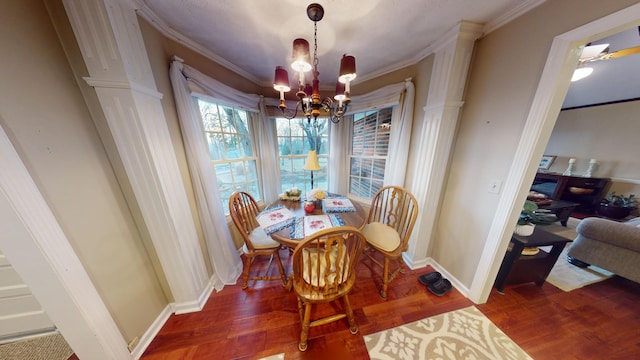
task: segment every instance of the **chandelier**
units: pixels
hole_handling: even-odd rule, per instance
[[[299,38],[293,41],[292,69],[298,73],[298,90],[296,94],[297,102],[295,110],[287,110],[283,93],[290,91],[288,72],[283,66],[277,66],[275,72],[274,89],[280,93],[280,108],[284,117],[290,119],[296,117],[300,108],[310,123],[312,116],[315,121],[320,114],[320,109],[329,113],[330,120],[334,123],[338,123],[343,117],[350,102],[350,82],[356,77],[355,56],[343,55],[341,60],[338,80],[336,84],[336,93],[333,99],[329,97],[320,98],[318,73],[317,40],[317,22],[323,18],[324,10],[320,4],[312,3],[307,8],[307,15],[314,23],[314,43],[313,64],[310,60],[309,44],[307,40]],[[311,85],[305,83],[305,74],[313,69],[313,79]]]

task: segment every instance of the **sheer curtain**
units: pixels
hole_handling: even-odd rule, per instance
[[[281,192],[280,183],[281,183],[277,149],[278,149],[276,125],[275,119],[269,117],[267,109],[267,105],[264,97],[260,95],[259,107],[260,113],[258,125],[259,143],[259,151],[261,162],[261,170],[263,185],[263,199],[266,204],[269,204],[276,200]]]
[[[410,77],[403,82],[389,85],[366,94],[352,97],[352,101],[348,113],[350,114],[393,106],[392,127],[389,143],[388,159],[394,159],[386,164],[384,185],[391,185],[404,186],[409,149],[412,124],[415,93],[415,89]],[[330,131],[330,159],[331,169],[329,191],[344,194],[348,193],[349,163],[348,156],[350,152],[348,145],[352,136],[349,124],[343,119],[339,124],[331,124]]]
[[[181,59],[174,57],[170,67],[170,77],[173,90],[188,163],[196,198],[197,205],[213,271],[213,286],[218,291],[226,284],[234,284],[242,271],[242,263],[236,250],[227,225],[224,209],[221,204],[217,180],[212,169],[204,137],[204,132],[200,114],[193,93],[205,94],[221,102],[255,111],[259,114],[258,124],[252,124],[261,136],[256,136],[256,148],[260,154],[263,177],[263,196],[267,202],[280,192],[276,190],[280,179],[272,174],[278,171],[272,167],[278,163],[272,160],[277,149],[275,125],[270,122],[263,107],[258,104],[263,102],[259,96],[240,92],[209,77],[183,63]]]

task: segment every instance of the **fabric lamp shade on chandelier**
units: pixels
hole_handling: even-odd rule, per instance
[[[307,40],[299,38],[293,41],[293,51],[291,67],[298,75],[298,90],[296,94],[297,102],[295,110],[287,110],[283,93],[291,91],[287,69],[281,66],[277,66],[275,71],[274,88],[280,95],[280,108],[284,117],[290,119],[296,117],[299,109],[303,112],[309,122],[312,118],[317,119],[321,109],[328,113],[332,122],[338,123],[344,115],[350,102],[350,83],[356,76],[355,56],[345,55],[341,58],[338,80],[336,84],[336,94],[333,99],[329,97],[321,99],[319,89],[317,46],[317,22],[323,18],[324,10],[320,4],[312,3],[307,8],[307,15],[314,23],[314,45],[313,62],[311,62],[309,44]],[[313,79],[311,84],[306,84],[305,73],[312,71]]]

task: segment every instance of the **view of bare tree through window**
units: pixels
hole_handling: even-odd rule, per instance
[[[316,150],[321,169],[320,171],[314,171],[314,187],[318,188],[327,189],[328,183],[327,177],[328,153],[328,119],[319,118],[315,121],[309,121],[305,118],[288,119],[284,118],[276,118],[279,162],[281,179],[282,191],[294,187],[307,191],[311,190],[310,172],[303,169],[309,150]]]
[[[257,158],[253,150],[250,129],[250,122],[255,118],[257,114],[227,106],[216,104],[202,99],[198,99],[199,106],[204,127],[210,158],[214,167],[223,206],[228,211],[228,200],[232,192],[236,190],[243,190],[248,192],[257,200],[261,199],[259,183],[257,172]]]
[[[353,133],[350,164],[349,192],[354,195],[367,199],[371,199],[376,192],[383,186],[385,169],[387,159],[391,125],[392,107],[379,110],[371,111],[353,114]]]

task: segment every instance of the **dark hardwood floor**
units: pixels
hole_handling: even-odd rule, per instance
[[[250,282],[250,288],[243,291],[239,284],[227,286],[219,293],[213,293],[202,312],[171,316],[141,358],[147,360],[174,359],[254,359],[285,352],[285,359],[369,359],[363,336],[423,318],[474,305],[455,289],[441,298],[432,294],[418,282],[417,277],[434,269],[408,270],[391,284],[387,302],[378,297],[376,284],[371,277],[367,262],[363,256],[357,271],[359,280],[350,297],[359,327],[358,335],[351,335],[345,320],[311,329],[308,351],[301,353],[297,347],[300,325],[295,294],[284,289],[278,281]],[[493,291],[487,303],[475,306],[535,359],[640,359],[640,285],[618,277],[569,292],[564,292],[547,283],[540,287],[530,284],[506,287],[504,295]],[[333,311],[330,305],[317,306],[317,314]],[[287,251],[281,251],[286,266],[288,260]]]

